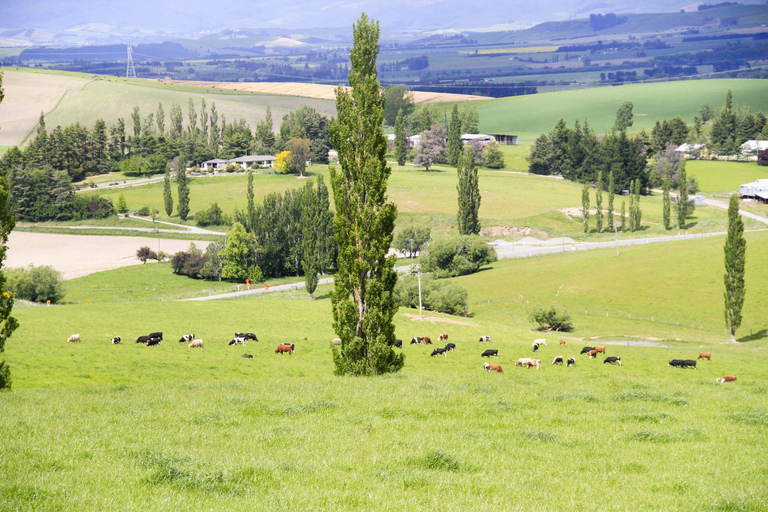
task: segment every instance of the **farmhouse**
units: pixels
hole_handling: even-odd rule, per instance
[[[246,169],[255,167],[262,168],[268,168],[273,166],[276,159],[276,157],[269,155],[247,155],[228,160],[218,159],[214,159],[203,162],[201,165],[204,170],[223,170],[229,165],[240,165],[241,167]]]
[[[706,144],[694,144],[686,143],[681,145],[675,149],[676,152],[681,153],[686,157],[699,158],[701,150]]]
[[[762,140],[750,140],[745,142],[740,146],[741,156],[751,160],[756,160],[758,152],[768,149],[768,141]]]
[[[752,199],[764,203],[768,203],[768,179],[759,179],[754,182],[746,184],[740,185],[739,196],[743,199]]]
[[[201,165],[204,170],[215,170],[224,169],[227,164],[227,160],[217,159],[213,159],[204,162],[203,161]]]

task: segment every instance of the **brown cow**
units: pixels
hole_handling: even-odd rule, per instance
[[[423,340],[423,342],[425,345],[428,344],[432,344],[431,339],[427,336],[425,336]]]
[[[702,352],[704,353],[700,353],[697,359],[702,359],[706,358],[706,359],[711,361],[711,353],[709,352]]]
[[[502,369],[501,365],[500,365],[493,363],[484,363],[484,369],[487,371],[495,371],[499,373],[503,373],[503,369]]]
[[[596,346],[595,349],[596,353],[601,353],[606,354],[606,347],[604,346]]]
[[[275,351],[276,355],[278,353],[282,355],[282,353],[287,352],[288,352],[290,356],[294,350],[294,344],[280,344]]]
[[[597,350],[595,349],[588,351],[589,358],[591,359],[595,357],[596,357]]]
[[[722,378],[717,378],[716,381],[720,383],[728,382],[732,382],[736,380],[736,377],[734,376],[725,376]]]
[[[449,337],[447,333],[443,333],[439,335],[438,340],[442,342],[448,340],[448,336]]]
[[[541,361],[537,359],[531,359],[531,360],[527,362],[527,368],[529,368],[529,369],[535,366],[538,369],[536,370],[540,369],[540,365]]]
[[[560,345],[564,345],[566,344],[565,340],[562,340],[562,338],[559,342]]]

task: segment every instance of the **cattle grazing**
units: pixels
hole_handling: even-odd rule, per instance
[[[697,369],[696,364],[697,366],[697,361],[695,360],[685,360],[683,363],[682,368],[685,368],[692,367],[695,369]]]
[[[668,363],[668,366],[677,367],[683,367],[685,361],[683,360],[674,359]]]
[[[498,358],[498,350],[496,349],[489,349],[484,351],[481,355],[481,357],[491,357]]]
[[[67,340],[68,343],[79,342],[80,342],[80,335],[78,334],[72,334]]]
[[[562,365],[563,363],[563,357],[561,356],[556,356],[553,361],[552,364],[553,365],[558,364]]]
[[[711,361],[711,353],[709,352],[703,352],[702,354],[701,352],[697,358],[698,359],[702,359],[706,358],[706,359]]]
[[[255,356],[248,354],[244,354],[240,357],[247,358],[252,358]]]
[[[147,346],[153,346],[158,345],[162,342],[162,338],[158,337],[150,337],[150,338],[147,342]]]
[[[575,365],[576,361],[577,360],[573,357],[569,357],[567,361],[566,366],[569,367],[572,365]]]
[[[276,354],[281,354],[285,352],[289,353],[290,356],[294,350],[294,344],[280,344],[275,351]]]
[[[595,349],[596,353],[601,353],[606,354],[606,347],[604,346],[596,346]]]
[[[539,348],[539,344],[535,342],[534,342],[532,346],[533,348],[533,352],[536,352]]]
[[[426,344],[432,344],[431,339],[427,336],[426,335],[423,339],[423,343]]]
[[[161,332],[154,332],[147,335],[151,338],[159,338],[161,341],[163,338],[163,333]]]
[[[259,342],[255,334],[253,333],[240,333],[238,332],[234,334],[236,338],[238,337],[243,338],[246,340],[251,340]]]
[[[617,364],[620,366],[622,365],[620,357],[613,356],[609,356],[604,360],[604,364],[606,363]]]
[[[527,366],[527,364],[533,359],[529,358],[521,358],[516,362],[515,366]]]
[[[246,342],[245,338],[241,337],[235,337],[229,342],[229,346],[236,345],[241,345],[246,346]]]
[[[456,348],[456,345],[453,343],[447,343],[444,348],[445,351],[451,351],[455,352]]]
[[[193,339],[188,346],[188,348],[203,348],[203,340],[201,339]]]
[[[534,340],[534,343],[545,346],[547,346],[546,339],[538,339]]]
[[[402,340],[400,339],[396,339],[394,346],[398,348],[402,348]]]
[[[111,341],[112,344],[118,344],[121,342],[121,338],[120,336],[116,336],[112,338]]]
[[[424,343],[424,337],[413,337],[410,343],[411,344],[417,344]]]
[[[147,343],[150,339],[152,337],[148,336],[139,336],[136,341],[136,343]]]
[[[538,369],[536,370],[540,369],[540,365],[541,361],[536,359],[531,359],[527,364],[527,368],[529,368],[529,369],[535,366]]]
[[[443,348],[435,348],[431,354],[431,357],[437,355],[442,355],[445,357],[447,357],[447,353],[445,349]]]
[[[593,349],[594,350],[590,350],[588,354],[590,359],[596,357],[597,350]]]
[[[195,339],[195,335],[193,334],[184,334],[179,341],[180,343],[185,342],[189,342],[194,340]]]
[[[484,335],[486,336],[482,336],[479,338],[479,342],[491,342],[491,336],[489,335]]]
[[[340,345],[341,343],[341,339],[339,338],[333,338],[331,341],[332,344],[335,345]]]
[[[583,354],[588,353],[592,350],[595,350],[595,347],[586,347],[586,346],[581,350],[580,354]]]
[[[564,345],[566,344],[565,340],[562,340],[562,338],[559,342],[560,345]]]
[[[448,340],[448,335],[447,333],[443,333],[439,335],[438,340],[440,342]]]
[[[717,378],[716,381],[720,383],[728,382],[732,382],[736,380],[736,377],[734,376],[725,376],[722,378]]]
[[[493,363],[489,363],[485,362],[483,367],[487,372],[494,371],[499,373],[503,373],[503,369],[502,369],[501,365],[500,365]]]

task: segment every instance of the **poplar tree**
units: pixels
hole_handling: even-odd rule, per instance
[[[586,234],[589,230],[589,210],[590,206],[589,193],[589,188],[587,184],[585,184],[582,191],[582,211],[584,231]]]
[[[614,172],[612,169],[609,174],[608,204],[608,208],[607,225],[609,231],[614,231],[614,191],[615,185],[614,176]]]
[[[180,154],[178,162],[177,180],[178,192],[178,205],[177,209],[180,219],[184,221],[186,220],[190,210],[189,203],[189,188],[188,179],[186,173],[186,154]]]
[[[352,91],[336,88],[337,117],[330,125],[330,141],[338,152],[340,169],[331,168],[330,173],[336,208],[334,231],[339,250],[334,290],[331,294],[334,330],[342,341],[340,346],[332,346],[336,374],[373,375],[399,371],[404,365],[404,354],[393,351],[395,336],[393,319],[397,309],[393,295],[397,277],[394,269],[395,257],[386,257],[391,244],[397,211],[395,204],[386,200],[387,183],[391,170],[386,164],[386,140],[382,130],[384,103],[377,78],[376,59],[378,51],[379,23],[370,20],[364,12],[354,28],[354,44],[350,54],[351,68],[348,79]]]
[[[724,247],[725,259],[725,273],[724,277],[725,289],[724,295],[725,303],[725,321],[730,334],[730,343],[736,343],[735,333],[742,323],[742,311],[745,295],[745,271],[746,241],[743,236],[744,230],[744,225],[739,213],[739,204],[737,195],[733,194],[730,198],[728,213],[729,222],[727,235]]]
[[[463,154],[463,144],[461,138],[461,127],[462,123],[457,104],[454,105],[448,130],[448,163],[451,165],[456,165]]]
[[[172,214],[173,208],[173,200],[171,188],[170,168],[166,167],[164,178],[164,208],[167,215],[169,218]],[[179,172],[177,169],[177,173]]]
[[[399,166],[404,166],[406,161],[407,151],[407,138],[403,110],[399,108],[395,123],[395,129],[394,154]]]
[[[678,182],[678,194],[676,208],[677,210],[678,224],[680,228],[684,228],[690,210],[688,198],[689,197],[688,190],[688,182],[685,168],[682,164],[679,169]]]
[[[598,176],[596,190],[596,221],[597,233],[600,233],[602,230],[603,221],[602,204],[602,197],[603,189],[602,178],[603,176],[602,171],[598,171]]]
[[[313,295],[318,285],[320,268],[319,260],[320,259],[318,234],[322,231],[321,220],[320,201],[317,193],[311,183],[308,182],[302,195],[303,208],[301,214],[302,238],[302,252],[301,263],[305,276],[305,284],[309,299],[314,299]]]
[[[634,185],[634,205],[635,229],[638,230],[641,228],[642,214],[640,207],[640,188],[641,184],[639,179],[636,179]]]
[[[663,189],[662,204],[663,222],[664,228],[668,230],[671,229],[671,210],[670,189],[671,187],[669,179],[669,174],[663,178]]]
[[[160,136],[165,136],[165,115],[162,103],[159,103],[157,109],[155,118],[158,132]]]
[[[457,163],[458,183],[457,187],[458,195],[458,230],[461,235],[478,235],[481,227],[479,219],[479,210],[481,199],[478,178],[478,172],[475,164],[474,151],[471,146],[467,148],[467,152],[460,157]]]
[[[620,228],[621,232],[626,230],[626,201],[622,199],[620,215],[621,213]]]
[[[251,169],[249,169],[247,174],[248,178],[247,185],[247,202],[246,219],[247,225],[245,226],[246,230],[253,233],[256,228],[257,216],[253,184],[253,173]]]

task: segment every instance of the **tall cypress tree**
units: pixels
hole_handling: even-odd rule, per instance
[[[394,301],[393,293],[397,278],[394,268],[396,257],[386,257],[392,242],[397,209],[393,202],[387,202],[387,181],[392,170],[385,164],[386,142],[382,129],[384,102],[377,79],[376,58],[378,51],[379,23],[371,21],[364,12],[354,28],[354,45],[350,55],[352,67],[348,79],[352,91],[336,88],[337,119],[330,125],[330,141],[339,154],[340,169],[331,168],[330,174],[336,209],[334,232],[339,248],[335,289],[331,294],[335,332],[342,341],[340,347],[333,346],[333,358],[337,374],[372,375],[399,371],[404,363],[404,355],[395,353],[393,347],[395,336],[393,319],[398,308]]]
[[[475,165],[473,148],[471,146],[467,148],[467,152],[460,157],[457,163],[458,183],[457,187],[458,195],[458,230],[461,235],[478,235],[481,227],[479,219],[479,210],[481,199],[478,178],[478,172]]]
[[[178,162],[177,180],[178,192],[178,205],[177,209],[180,219],[184,221],[186,220],[190,210],[189,203],[189,188],[188,179],[186,173],[186,155],[182,153],[179,157]]]
[[[462,156],[463,150],[463,144],[461,138],[461,117],[458,109],[458,105],[454,104],[449,126],[448,131],[448,163],[451,165],[456,165]]]
[[[169,218],[172,214],[173,208],[173,200],[171,188],[170,168],[166,167],[164,178],[164,208],[167,215]],[[179,161],[180,164],[180,158]]]
[[[635,230],[641,230],[642,212],[640,208],[640,192],[641,184],[639,179],[635,180],[634,187],[634,208],[635,226]]]
[[[251,169],[249,169],[247,175],[248,175],[247,188],[247,207],[246,214],[247,214],[245,227],[247,231],[254,233],[255,231],[257,219],[257,214],[255,204],[255,200],[253,184],[253,173]]]
[[[667,173],[663,180],[663,191],[662,202],[663,224],[665,229],[669,230],[671,227],[671,211],[670,188],[670,181]]]
[[[621,207],[620,216],[621,214],[620,223],[620,230],[625,232],[626,228],[626,201],[622,199]]]
[[[399,166],[404,166],[406,161],[407,151],[407,136],[405,128],[405,123],[403,109],[399,109],[396,118],[394,130],[395,131],[394,154]]]
[[[736,343],[735,332],[740,327],[742,319],[742,311],[745,295],[745,275],[746,241],[743,236],[744,226],[739,214],[739,204],[737,195],[733,194],[730,199],[728,213],[729,220],[728,231],[724,247],[725,259],[725,273],[724,277],[725,289],[724,295],[725,303],[725,321],[730,334],[730,343]]]
[[[587,233],[589,230],[589,210],[590,206],[589,193],[589,188],[587,184],[585,184],[582,191],[582,211],[584,232]]]
[[[603,175],[601,170],[598,174],[596,190],[596,226],[598,234],[602,231],[603,220],[602,205],[602,198],[603,188],[602,179]]]
[[[691,209],[688,197],[689,199],[687,174],[685,170],[685,166],[681,165],[679,170],[678,183],[678,194],[676,208],[677,208],[678,224],[680,228],[684,228]]]
[[[305,284],[308,295],[310,299],[314,299],[313,295],[318,285],[318,274],[320,271],[319,257],[319,234],[321,231],[321,219],[320,202],[319,197],[311,183],[307,183],[303,192],[302,197],[303,206],[301,214],[302,236],[302,249],[301,264],[305,277]]]
[[[614,191],[615,185],[614,176],[614,172],[612,169],[609,174],[608,204],[607,227],[609,231],[614,231]]]

